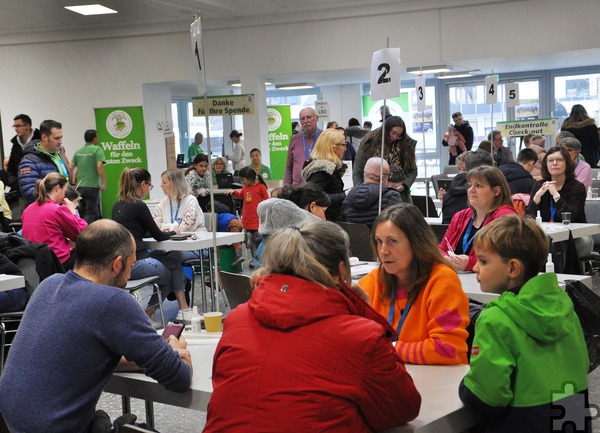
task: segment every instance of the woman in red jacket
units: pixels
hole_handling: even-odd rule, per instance
[[[253,274],[253,296],[248,303],[240,305],[229,313],[224,324],[224,331],[215,353],[212,378],[214,390],[208,406],[207,422],[204,432],[346,432],[363,433],[383,430],[410,421],[418,415],[421,398],[391,343],[391,330],[385,320],[348,287],[351,280],[348,255],[349,241],[342,229],[333,223],[315,220],[299,229],[289,228],[276,231],[270,238],[262,258],[263,267]]]
[[[481,166],[470,170],[467,174],[468,187],[467,192],[469,207],[455,214],[452,219],[443,239],[439,244],[439,248],[449,264],[457,271],[467,271],[471,272],[477,260],[472,245],[473,238],[479,229],[494,220],[502,216],[517,213],[513,206],[510,190],[504,174],[497,168],[490,166]]]

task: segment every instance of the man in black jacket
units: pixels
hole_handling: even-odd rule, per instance
[[[517,162],[508,162],[499,167],[500,171],[504,174],[509,185],[511,195],[519,193],[529,194],[535,182],[531,174],[532,171],[538,159],[537,154],[533,149],[527,148],[522,148],[517,157]]]
[[[15,128],[16,134],[11,140],[12,146],[7,168],[8,182],[9,187],[20,195],[18,184],[18,168],[22,158],[23,158],[23,149],[31,140],[39,140],[41,139],[39,130],[35,128],[32,129],[32,122],[30,117],[25,114],[19,114],[14,117],[13,127]]]

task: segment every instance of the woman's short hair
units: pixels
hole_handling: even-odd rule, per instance
[[[118,197],[119,201],[128,202],[133,202],[139,199],[137,194],[137,190],[141,185],[142,181],[150,184],[151,180],[151,175],[146,169],[138,167],[132,168],[126,167],[121,174],[119,182],[119,190]]]
[[[324,207],[329,207],[331,204],[331,199],[323,190],[319,185],[311,182],[300,185],[284,185],[277,197],[280,198],[289,200],[295,203],[300,208],[307,210],[309,205],[314,202],[317,206]]]
[[[548,170],[548,166],[547,161],[550,156],[555,153],[560,153],[565,160],[566,164],[566,169],[565,174],[566,180],[571,180],[575,178],[575,163],[570,157],[569,153],[564,147],[560,146],[554,146],[548,150],[546,154],[543,159],[541,166],[541,174],[543,179],[547,181],[551,179],[551,175]],[[564,139],[560,142],[564,141]]]
[[[37,195],[37,200],[36,200],[39,205],[43,204],[48,200],[49,194],[56,186],[64,187],[68,182],[65,176],[57,172],[52,172],[47,174],[44,178],[37,180],[35,186],[35,191]]]
[[[539,273],[547,259],[549,248],[548,238],[542,229],[538,226],[533,218],[529,217],[524,218],[518,215],[508,215],[491,222],[482,228],[475,236],[473,243],[475,249],[483,248],[499,255],[506,262],[514,258],[520,260],[524,266],[526,280],[531,279]]]
[[[484,180],[489,184],[491,188],[499,187],[500,191],[498,195],[494,197],[491,207],[487,213],[490,214],[499,208],[500,206],[505,205],[513,206],[510,189],[505,176],[498,168],[486,165],[483,165],[472,169],[467,172],[466,177],[468,184],[473,178],[477,179]]]
[[[185,179],[184,173],[179,169],[170,169],[163,172],[162,175],[166,175],[172,184],[172,188],[170,197],[175,199],[180,200],[188,194],[187,183]]]
[[[316,220],[305,225],[301,228],[287,228],[278,230],[271,234],[261,259],[262,267],[252,275],[253,282],[259,277],[274,274],[281,274],[295,276],[321,285],[325,287],[338,287],[339,265],[342,261],[348,268],[349,264],[349,241],[347,233],[338,225],[330,222]]]
[[[407,237],[413,252],[413,259],[410,265],[409,274],[408,299],[414,303],[421,289],[426,283],[433,268],[436,264],[444,262],[434,233],[417,207],[408,203],[401,204],[389,207],[382,211],[375,221],[371,233],[371,241],[373,250],[377,253],[377,246],[376,233],[378,225],[389,221]],[[380,265],[380,285],[385,288],[381,293],[382,300],[389,299],[391,291],[399,289],[399,282],[396,276],[387,273],[384,267]]]
[[[323,130],[320,134],[310,155],[310,159],[316,160],[320,159],[332,162],[339,168],[342,166],[342,160],[334,153],[333,146],[341,143],[345,143],[345,136],[344,132],[333,128]]]
[[[227,167],[227,161],[222,157],[218,157],[214,159],[211,164],[211,166],[213,169],[215,165],[220,162],[221,163],[224,165],[224,169],[228,168]]]

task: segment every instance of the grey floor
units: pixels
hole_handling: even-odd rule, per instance
[[[206,413],[162,404],[154,404],[156,429],[163,433],[185,433],[200,432],[204,427],[206,420]],[[121,396],[104,392],[96,408],[106,411],[113,419],[121,415]],[[600,367],[589,375],[589,402],[600,408]],[[145,416],[144,401],[132,399],[131,404],[131,412],[138,416],[138,422],[145,422]],[[177,313],[177,302],[165,301],[165,316],[169,319],[173,319]],[[600,295],[600,273],[596,273],[593,278],[594,290],[596,294]],[[224,299],[220,299],[220,310],[226,314],[230,310]],[[592,424],[594,433],[600,433],[600,416]],[[200,295],[196,292],[195,305],[201,305]],[[243,265],[247,273],[247,265]]]

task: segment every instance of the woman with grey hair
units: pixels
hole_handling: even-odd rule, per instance
[[[379,431],[408,422],[417,416],[422,399],[391,343],[392,331],[387,322],[366,304],[350,287],[349,248],[348,236],[337,224],[315,220],[299,228],[281,229],[272,234],[263,255],[263,266],[252,275],[253,292],[250,301],[237,307],[229,313],[224,323],[224,330],[215,353],[213,367],[213,391],[208,408],[207,422],[204,432],[231,431],[250,425],[257,431],[341,431],[364,432]],[[230,402],[235,399],[237,409],[232,412]]]
[[[580,155],[582,147],[580,141],[573,137],[565,137],[560,141],[560,146],[566,149],[575,165],[575,178],[583,184],[588,192],[592,185],[592,177],[591,166],[580,158]]]

